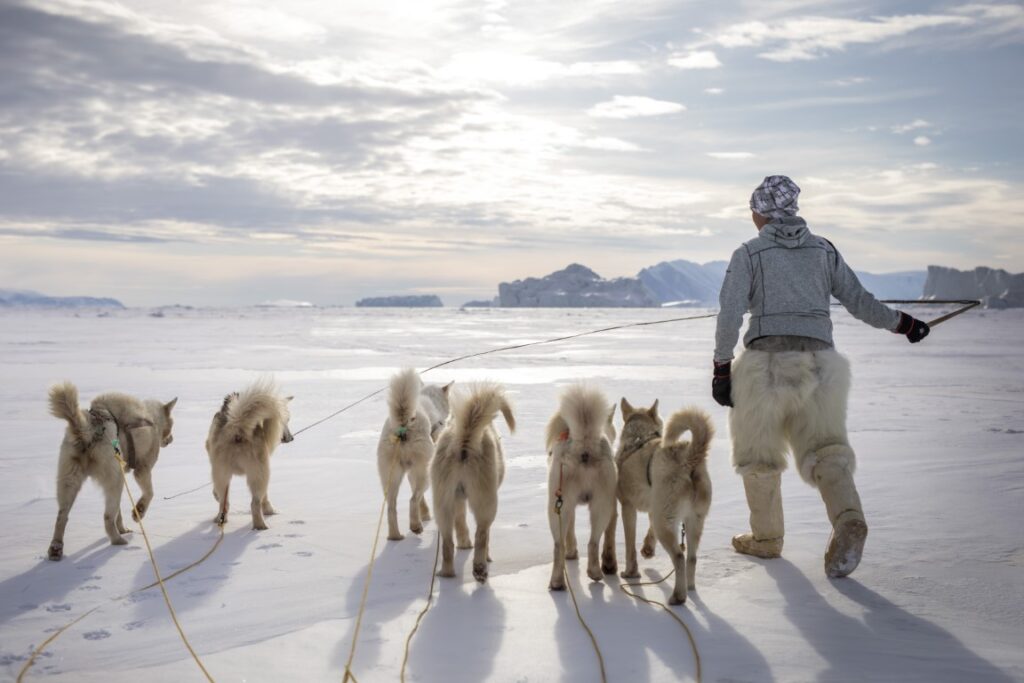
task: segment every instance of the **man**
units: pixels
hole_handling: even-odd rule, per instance
[[[845,577],[858,566],[868,531],[853,478],[855,456],[847,438],[846,413],[850,379],[849,362],[833,348],[830,297],[835,297],[853,316],[875,327],[906,335],[912,344],[921,341],[930,331],[926,323],[879,303],[862,285],[831,242],[810,232],[805,221],[797,216],[800,188],[786,176],[769,176],[754,190],[749,204],[758,235],[734,251],[721,291],[714,360],[713,395],[718,404],[730,407],[734,468],[742,476],[750,512],[751,531],[732,538],[736,551],[768,559],[781,556],[784,532],[780,482],[787,447],[792,451],[801,477],[820,491],[833,530],[825,555],[825,572],[830,577]],[[752,314],[744,342],[746,350],[730,368],[744,313]]]

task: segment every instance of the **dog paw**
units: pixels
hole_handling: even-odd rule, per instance
[[[628,569],[620,573],[620,577],[624,579],[631,579],[640,578],[640,574],[637,568],[633,568],[632,570]]]
[[[600,567],[588,567],[587,574],[590,579],[594,581],[603,581],[604,575]]]
[[[62,559],[63,555],[63,542],[53,542],[49,548],[47,556],[49,560],[58,561]]]
[[[259,531],[266,530],[269,528],[268,527],[265,522],[259,522],[261,523],[254,522],[253,525],[253,529]]]
[[[694,591],[695,589],[695,582],[691,581],[689,581],[687,585],[687,590],[690,591]]]
[[[486,563],[474,563],[473,568],[473,575],[476,580],[480,582],[485,582],[488,576],[488,571]]]
[[[642,547],[640,552],[643,557],[648,559],[653,557],[655,554],[655,546],[651,545],[649,546],[645,544]]]
[[[146,510],[145,506],[140,503],[135,506],[132,510],[132,519],[137,522],[138,522],[144,517]]]
[[[127,540],[121,537],[118,537],[114,539],[111,539],[111,544],[114,545],[125,545],[127,544]]]
[[[389,533],[387,537],[388,540],[397,541],[404,539],[404,535],[395,531],[394,533]]]
[[[578,560],[579,554],[578,555],[578,549],[567,549],[565,556],[565,560]]]
[[[422,524],[414,524],[416,525],[411,525],[410,528],[411,532],[418,535],[422,533],[423,532],[423,528]]]
[[[473,543],[468,540],[465,541],[460,541],[456,544],[456,548],[461,549],[473,549]]]
[[[455,577],[455,573],[453,568],[443,568],[437,572],[437,576],[445,578],[450,578]]]
[[[274,508],[269,506],[265,506],[262,511],[265,516],[270,516],[278,514],[278,511]]]
[[[615,575],[617,571],[617,563],[614,559],[610,561],[602,561],[602,570],[605,575]]]
[[[685,604],[686,600],[685,592],[681,597],[673,593],[669,599],[669,605],[678,605]]]
[[[560,578],[557,580],[553,578],[549,584],[549,590],[554,591],[565,591],[565,585],[564,580]]]
[[[219,526],[222,526],[226,524],[226,513],[220,513],[214,518],[213,523]]]

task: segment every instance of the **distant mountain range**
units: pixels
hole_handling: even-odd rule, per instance
[[[31,308],[110,308],[121,309],[125,308],[122,303],[115,299],[109,298],[98,298],[82,296],[68,297],[54,297],[27,290],[0,290],[0,308],[14,308],[18,307]]]
[[[660,263],[641,270],[635,278],[622,277],[606,280],[585,266],[574,264],[541,278],[529,278],[499,285],[499,305],[503,307],[641,307],[676,306],[715,307],[728,264],[724,260],[700,264],[680,259]],[[888,274],[856,273],[866,288],[881,299],[916,299],[921,297],[927,275],[924,270]]]
[[[642,269],[635,277],[603,278],[585,265],[575,264],[540,278],[533,277],[498,284],[499,295],[492,300],[467,302],[466,306],[523,307],[659,307],[672,306],[715,307],[727,267],[726,261],[714,261],[703,264],[678,259],[664,262]],[[911,271],[883,274],[856,272],[862,284],[879,299],[980,299],[988,308],[1009,308],[1024,307],[1024,274],[1012,274],[1005,270],[980,267],[967,271],[930,265],[927,271]],[[74,309],[79,308],[124,309],[124,305],[116,299],[83,296],[55,297],[32,291],[0,289],[0,308]],[[358,301],[357,306],[439,307],[444,305],[434,294],[369,298]],[[261,306],[310,307],[309,303],[283,300],[264,302]]]
[[[399,295],[395,296],[369,297],[361,299],[356,302],[356,307],[443,307],[443,303],[439,297],[435,295]]]

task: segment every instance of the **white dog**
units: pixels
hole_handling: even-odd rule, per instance
[[[408,369],[395,375],[391,381],[388,399],[389,415],[383,426],[377,449],[378,469],[388,508],[388,540],[401,540],[403,536],[399,529],[397,514],[397,496],[403,478],[407,473],[412,490],[409,513],[411,532],[418,534],[423,530],[422,522],[430,519],[430,512],[424,497],[429,481],[428,468],[434,453],[434,439],[439,436],[449,413],[449,393],[451,385],[424,387],[416,370]]]
[[[554,448],[556,443],[567,440],[569,436],[569,427],[559,413],[555,413],[550,420],[546,430],[546,444],[548,455],[548,465],[550,469]],[[575,506],[563,506],[562,512],[566,538],[565,545],[565,559],[570,560],[578,560],[578,545],[575,530]],[[615,408],[613,404],[605,424],[605,434],[610,444],[614,444],[617,434],[614,422]],[[614,515],[609,527],[612,531],[611,537],[605,537],[606,548],[610,545],[614,549],[614,525],[618,516]],[[615,564],[614,553],[612,549],[612,565]],[[613,565],[610,573],[616,571]]]
[[[104,491],[106,502],[104,513],[105,530],[112,544],[121,546],[127,542],[121,535],[130,531],[123,524],[120,508],[123,480],[114,445],[116,440],[126,467],[131,470],[143,493],[133,511],[133,518],[137,520],[144,516],[153,497],[152,474],[161,447],[171,444],[173,421],[171,414],[177,398],[165,404],[154,400],[141,401],[125,394],[108,393],[95,397],[88,411],[79,409],[77,388],[69,381],[51,387],[49,394],[50,412],[68,423],[60,450],[57,480],[58,513],[53,536],[48,552],[48,559],[59,560],[63,557],[63,538],[70,511],[85,480],[91,476]]]
[[[222,525],[226,522],[229,506],[228,494],[231,477],[235,474],[245,475],[252,496],[251,509],[253,528],[257,530],[268,529],[263,516],[276,513],[267,496],[270,474],[270,457],[278,444],[291,442],[293,438],[288,428],[289,412],[287,403],[294,397],[279,396],[275,386],[270,380],[260,380],[241,392],[227,395],[220,409],[214,416],[206,442],[206,448],[211,464],[214,497],[220,504],[215,523]]]
[[[662,423],[657,414],[657,402],[649,409],[636,410],[624,398],[621,404],[624,423],[619,451],[616,458],[619,474],[617,494],[621,503],[626,552],[626,570],[620,575],[624,578],[639,578],[636,553],[636,515],[638,510],[649,512],[652,528],[659,542],[672,559],[677,576],[670,604],[685,603],[687,590],[695,587],[696,555],[711,501],[711,484],[706,465],[706,458],[713,431],[709,416],[699,409],[690,408],[676,412],[669,418],[663,437],[661,433]],[[684,524],[686,561],[680,542],[680,523]],[[679,438],[686,431],[691,432],[692,442],[678,442]]]
[[[442,540],[442,567],[438,574],[443,577],[454,577],[453,528],[457,535],[459,548],[473,548],[466,521],[466,505],[472,510],[476,523],[475,548],[472,573],[478,581],[484,582],[488,576],[489,546],[489,529],[497,513],[498,489],[503,480],[505,467],[500,438],[492,423],[497,412],[501,412],[510,430],[515,431],[515,418],[502,388],[496,384],[484,383],[473,386],[467,395],[458,396],[453,407],[451,420],[440,435],[430,470],[435,515]]]
[[[615,547],[608,534],[600,561],[598,557],[598,542],[602,533],[609,532],[613,536],[616,513],[616,470],[606,426],[611,412],[608,401],[599,390],[581,385],[572,385],[563,393],[558,411],[549,423],[546,441],[551,449],[548,484],[548,517],[554,543],[553,566],[549,589],[565,590],[566,535],[575,518],[566,513],[578,505],[588,505],[590,510],[591,532],[588,544],[588,576],[595,581],[601,581],[604,573],[613,574],[616,570]]]

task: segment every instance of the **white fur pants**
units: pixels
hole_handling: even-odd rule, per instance
[[[851,378],[849,362],[834,349],[819,351],[791,351],[773,352],[746,350],[734,364],[732,372],[732,398],[735,407],[729,412],[733,451],[733,465],[739,474],[773,473],[786,469],[786,447],[793,452],[801,477],[811,485],[816,486],[813,471],[821,456],[829,456],[852,473],[855,465],[854,454],[848,443],[846,427],[847,402]]]

